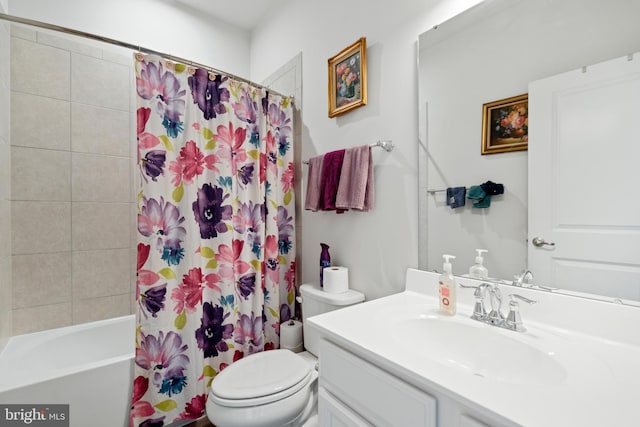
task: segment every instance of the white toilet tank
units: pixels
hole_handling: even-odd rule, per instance
[[[307,326],[307,318],[351,305],[363,302],[366,297],[362,293],[351,289],[343,293],[333,293],[325,292],[320,288],[311,284],[302,284],[300,290],[302,301],[303,329],[304,345],[307,351],[317,357],[320,337],[317,331]]]

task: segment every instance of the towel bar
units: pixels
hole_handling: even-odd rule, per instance
[[[428,195],[429,194],[433,194],[442,192],[446,192],[448,190],[444,189],[440,189],[438,190],[432,189],[427,190]],[[465,187],[467,190],[469,189]]]
[[[379,140],[375,143],[370,145],[372,148],[379,147],[384,149],[385,151],[390,152],[394,149],[394,145],[391,140]],[[308,160],[303,160],[305,161],[302,161],[303,164],[309,164]]]

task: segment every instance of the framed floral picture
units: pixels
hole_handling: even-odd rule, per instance
[[[528,146],[528,94],[521,95],[483,104],[482,131],[482,155],[527,150]]]
[[[328,60],[328,91],[329,97],[328,114],[330,118],[334,117],[361,106],[366,105],[367,101],[366,54],[366,38],[362,37],[353,44],[344,49],[339,53]]]

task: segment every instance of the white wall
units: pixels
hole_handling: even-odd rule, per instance
[[[8,0],[10,14],[91,33],[144,47],[213,67],[240,76],[248,76],[249,32],[214,19],[194,10],[169,0]]]
[[[391,154],[379,149],[374,150],[375,196],[375,210],[369,213],[350,212],[340,215],[329,212],[304,212],[302,219],[302,254],[301,265],[303,282],[318,281],[320,242],[329,243],[333,264],[349,266],[351,287],[363,291],[369,300],[399,291],[403,288],[406,268],[418,266],[418,144],[416,42],[418,34],[474,4],[477,0],[438,1],[412,0],[393,3],[381,0],[326,1],[296,0],[253,32],[251,43],[251,79],[259,81],[301,51],[303,60],[302,159],[333,150],[373,142],[379,139],[392,139],[397,148]],[[362,36],[367,37],[368,104],[334,119],[329,119],[327,113],[327,60]],[[302,193],[306,191],[306,184],[301,181]]]

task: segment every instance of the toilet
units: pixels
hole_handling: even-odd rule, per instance
[[[297,427],[312,424],[317,412],[317,357],[320,338],[319,332],[307,327],[306,318],[362,302],[365,298],[362,293],[352,290],[342,293],[329,293],[316,286],[304,283],[300,288],[302,301],[304,352],[295,353],[287,349],[280,349],[256,353],[245,357],[230,365],[217,375],[212,383],[206,405],[206,412],[210,421],[217,427],[277,427],[286,426]]]

